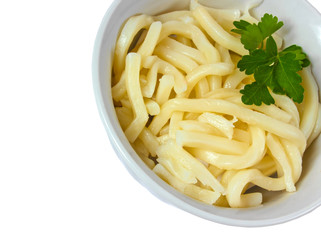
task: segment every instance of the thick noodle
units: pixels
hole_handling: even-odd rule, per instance
[[[242,104],[240,90],[255,79],[236,68],[238,60],[247,52],[236,35],[230,32],[234,21],[245,19],[251,22],[258,22],[249,13],[248,9],[243,12],[237,9],[217,9],[201,5],[195,0],[191,0],[190,9],[170,12],[155,16],[139,15],[129,18],[122,29],[116,44],[113,69],[112,94],[116,113],[121,127],[136,153],[160,178],[185,195],[205,203],[220,206],[237,208],[244,207],[254,207],[262,204],[264,195],[260,192],[246,191],[254,186],[270,191],[296,191],[295,184],[299,181],[302,170],[302,158],[306,149],[321,132],[321,106],[319,102],[318,88],[310,68],[301,71],[305,96],[302,104],[296,104],[287,96],[271,93],[276,103],[271,105],[251,106]],[[279,49],[282,44],[282,37],[274,35]]]

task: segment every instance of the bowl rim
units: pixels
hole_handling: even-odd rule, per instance
[[[112,123],[111,114],[106,109],[103,97],[103,89],[101,87],[101,80],[99,76],[100,68],[99,63],[105,30],[111,18],[112,14],[123,1],[124,0],[114,0],[106,12],[101,22],[97,32],[94,44],[92,58],[92,85],[95,98],[96,104],[101,120],[106,131],[111,144],[116,154],[132,177],[158,198],[163,201],[178,208],[201,218],[218,223],[232,226],[245,227],[261,227],[279,224],[287,222],[302,216],[312,211],[321,205],[321,200],[313,202],[305,207],[286,215],[276,218],[270,219],[250,220],[238,219],[217,215],[210,213],[191,204],[194,199],[186,199],[185,195],[175,190],[163,181],[158,181],[157,176],[144,164],[139,165],[136,161],[131,161],[131,158],[140,159],[136,153],[130,153],[126,151]],[[320,14],[307,0],[304,1],[311,10],[316,11]],[[180,195],[180,197],[176,197],[175,195]]]

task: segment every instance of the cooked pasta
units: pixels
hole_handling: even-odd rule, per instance
[[[170,12],[156,16],[140,15],[129,18],[122,29],[116,44],[113,66],[112,96],[120,126],[139,157],[162,179],[183,194],[205,203],[220,206],[238,208],[258,206],[263,203],[263,193],[246,191],[254,186],[270,191],[296,191],[296,182],[299,181],[302,169],[302,158],[305,151],[321,131],[321,106],[319,102],[318,87],[309,67],[300,72],[305,90],[304,102],[296,105],[289,97],[271,93],[276,102],[271,105],[246,105],[242,103],[240,91],[245,85],[253,81],[253,77],[246,75],[236,67],[237,60],[247,53],[237,36],[229,31],[235,20],[246,19],[252,22],[257,22],[247,10],[243,13],[237,9],[216,9],[201,5],[195,0],[191,0],[190,9]],[[275,35],[278,48],[282,46],[282,37]]]

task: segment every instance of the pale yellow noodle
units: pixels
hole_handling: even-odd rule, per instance
[[[115,108],[116,114],[117,116],[120,124],[123,130],[127,128],[131,122],[133,118],[133,115],[131,109],[124,107],[117,107]]]
[[[158,157],[157,160],[157,162],[166,168],[172,175],[176,177],[183,182],[189,184],[196,184],[197,182],[197,180],[195,176],[191,170],[186,168],[175,159],[170,157]]]
[[[125,97],[121,99],[120,102],[122,106],[128,108],[129,109],[133,108],[131,106],[131,104],[129,100],[127,95],[125,96],[123,96]]]
[[[208,123],[195,120],[184,120],[179,122],[179,126],[182,130],[196,132],[205,133],[223,137],[224,135],[223,133],[214,127],[209,124]]]
[[[231,207],[238,207],[236,208],[245,207],[252,207],[260,205],[262,202],[262,193],[255,192],[257,193],[242,194],[244,188],[250,182],[261,187],[270,191],[277,191],[285,189],[284,177],[276,178],[267,177],[261,173],[258,169],[247,169],[245,170],[241,170],[236,173],[228,183],[226,197],[227,195],[228,202]]]
[[[125,76],[125,70],[121,75],[120,79],[117,84],[115,84],[112,88],[112,96],[115,101],[118,101],[123,98],[126,93],[126,89]]]
[[[196,5],[191,5],[193,15],[213,40],[217,42],[221,45],[228,49],[233,51],[241,55],[245,55],[249,53],[248,52],[243,46],[239,39],[233,36],[229,33],[224,30],[215,20],[208,12],[204,7],[196,3],[194,4]]]
[[[187,83],[187,90],[179,96],[181,96],[188,97],[191,92],[197,83],[201,80],[208,76],[214,75],[219,76],[224,76],[229,74],[233,71],[233,67],[231,64],[223,63],[215,63],[211,64],[201,65],[191,71],[188,73],[186,77]]]
[[[199,117],[200,113],[186,112],[184,115],[184,120],[195,120]]]
[[[120,34],[116,43],[115,50],[114,62],[114,66],[113,70],[115,75],[120,75],[123,70],[125,65],[125,61],[126,55],[133,40],[136,35],[141,29],[148,28],[149,26],[153,21],[152,17],[151,16],[143,15],[137,15],[139,16],[134,16],[128,19],[123,28]]]
[[[197,83],[194,88],[195,96],[197,98],[202,98],[208,93],[210,89],[209,90],[209,85],[207,80],[208,79],[204,78],[197,82]]]
[[[224,117],[224,116],[213,113],[205,112],[206,113],[202,113],[198,118],[199,121],[207,123],[213,126],[220,131],[229,139],[232,139],[234,132],[234,122],[238,121],[237,120],[236,118],[233,118],[233,120],[229,120]]]
[[[225,154],[221,154],[217,152],[211,151],[205,151],[199,148],[197,149],[193,149],[191,152],[194,156],[207,162],[219,168],[228,170],[237,169],[242,169],[254,166],[256,164],[262,159],[265,153],[265,132],[259,128],[253,126],[250,129],[252,137],[252,143],[245,153],[241,155]]]
[[[132,143],[132,147],[133,147],[135,151],[147,166],[151,169],[153,169],[155,166],[155,162],[151,159],[150,159],[148,155],[149,153],[144,144],[140,139],[136,139],[134,143]]]
[[[300,122],[300,118],[298,110],[295,104],[288,96],[284,95],[274,94],[276,93],[271,92],[271,94],[273,98],[275,101],[275,105],[277,106],[288,113],[292,116],[291,120],[293,125],[297,127],[299,127]]]
[[[222,86],[222,76],[212,75],[211,76],[207,76],[208,84],[209,88],[209,92],[214,90],[216,89],[220,89]],[[205,97],[205,96],[206,95],[202,96]]]
[[[133,40],[130,46],[129,51],[130,52],[137,52],[140,47],[144,41],[146,37],[148,31],[145,29],[141,29],[137,34]],[[138,40],[135,39],[138,37]],[[139,34],[139,38],[138,36]]]
[[[166,13],[155,16],[154,17],[155,20],[157,21],[161,21],[163,23],[170,21],[175,21],[182,20],[184,18],[188,17],[192,17],[192,15],[190,11],[186,10],[179,10],[177,11],[173,11]]]
[[[147,98],[151,98],[153,95],[154,94],[157,82],[158,75],[160,62],[158,61],[156,61],[150,68],[146,77],[146,83],[142,88],[142,92],[143,96]]]
[[[171,49],[181,53],[189,57],[199,64],[206,64],[206,59],[203,53],[202,53],[197,49],[187,46],[179,42],[174,39],[168,37],[166,38],[160,42],[158,46],[163,46]]]
[[[151,156],[155,157],[156,155],[156,151],[159,146],[159,143],[155,135],[152,134],[149,129],[145,127],[141,132],[139,136],[139,138],[144,144],[148,150],[151,155]]]
[[[221,179],[221,183],[226,189],[228,185],[228,184],[233,177],[238,171],[236,170],[227,170],[222,174]]]
[[[145,69],[150,69],[155,63],[155,62],[159,60],[159,58],[157,56],[153,55],[151,56],[149,56],[143,59],[142,58],[141,67],[143,67]]]
[[[186,37],[180,35],[176,35],[175,39],[182,44],[183,44],[189,47],[193,47],[194,44],[193,44],[192,40]]]
[[[235,69],[233,73],[228,76],[227,77],[223,85],[223,88],[237,88],[237,86],[241,83],[243,79],[245,79],[247,75],[246,75],[244,71],[242,73],[239,69]]]
[[[209,93],[204,96],[204,98],[222,99],[225,99],[239,95],[239,90],[235,89],[230,89],[221,88],[217,89],[214,89],[209,92]]]
[[[217,178],[225,172],[225,171],[226,170],[222,169],[215,167],[217,166],[209,165],[208,170]]]
[[[188,131],[182,130],[176,130],[176,141],[179,146],[198,148],[204,150],[213,151],[225,154],[241,154],[245,152],[249,145],[246,143],[228,139],[228,138],[216,136],[208,134],[197,132]]]
[[[142,58],[152,55],[153,52],[158,40],[161,30],[162,26],[161,22],[153,22],[150,26],[145,39],[139,48],[137,52],[137,53],[141,55]]]
[[[242,129],[235,128],[234,130],[233,139],[237,140],[238,141],[249,143],[250,143],[251,139],[251,136],[249,132]]]
[[[293,182],[295,183],[298,181],[302,171],[302,157],[300,152],[296,146],[292,143],[289,141],[284,139],[280,139],[280,141],[284,149],[291,166],[292,170],[292,172]]]
[[[134,119],[126,129],[125,132],[126,137],[128,138],[130,142],[134,142],[135,140],[143,129],[146,124],[148,120],[148,115],[141,92],[139,79],[139,75],[141,59],[140,55],[135,53],[129,53],[126,58],[126,77],[125,75],[126,83],[126,87],[129,99],[131,103],[134,115]]]
[[[308,140],[308,146],[310,146],[313,141],[317,138],[321,131],[321,104],[319,103],[318,111],[318,115],[317,120],[312,133],[311,134]]]
[[[163,127],[162,128],[159,133],[159,136],[161,136],[165,134],[169,134],[169,130],[170,126],[169,122]]]
[[[183,120],[184,112],[178,111],[173,113],[170,119],[169,130],[169,136],[174,139],[175,139],[176,135],[176,131],[179,130],[179,125],[180,121],[182,121]]]
[[[222,62],[227,62],[225,63],[233,64],[229,50],[216,42],[215,41],[215,46],[218,51],[219,51],[221,58]]]
[[[160,42],[164,39],[172,34],[178,34],[191,39],[196,46],[198,50],[200,50],[204,55],[208,63],[212,63],[220,61],[220,57],[219,53],[216,49],[209,41],[204,34],[199,28],[194,25],[191,25],[183,22],[175,21],[170,21],[165,23],[164,22],[159,42]]]
[[[171,92],[175,82],[174,79],[175,78],[171,75],[163,75],[161,79],[159,81],[159,85],[157,89],[156,96],[156,101],[160,106],[166,102],[169,98]]]
[[[303,152],[306,146],[306,141],[302,131],[291,125],[254,111],[237,105],[224,100],[216,99],[172,99],[162,105],[160,114],[155,117],[149,126],[149,129],[155,134],[157,134],[161,128],[167,122],[171,115],[175,111],[185,111],[201,113],[204,112],[213,112],[225,114],[233,115],[244,122],[251,124],[255,124],[265,130],[275,134],[281,137],[292,140],[300,149],[301,152]]]
[[[191,71],[198,66],[198,64],[190,58],[181,53],[178,52],[164,46],[160,45],[161,46],[157,46],[154,52],[154,53],[164,60],[170,63],[177,68],[180,69],[186,73],[190,72]]]
[[[149,155],[149,151],[146,147],[144,143],[138,138],[134,141],[135,142],[131,144],[133,148],[134,148],[136,152],[139,156],[143,156],[148,157]]]
[[[259,163],[253,166],[254,169],[258,169],[259,170],[266,176],[270,176],[277,171],[276,170],[276,169],[274,160],[269,155],[265,155]]]
[[[148,114],[152,116],[158,115],[160,111],[160,107],[158,103],[155,101],[151,99],[147,98],[145,98],[144,101]]]
[[[158,69],[158,73],[165,75],[173,75],[174,77],[175,82],[174,85],[174,91],[177,93],[182,93],[186,91],[187,87],[187,83],[184,76],[179,70],[169,63],[161,59],[156,57],[154,64],[157,64]],[[154,88],[154,84],[153,82],[153,86]]]
[[[255,105],[246,105],[242,103],[241,98],[241,94],[238,92],[236,95],[227,99],[229,101],[237,104],[240,106],[260,112],[265,114],[266,115],[276,119],[282,121],[286,123],[290,123],[291,119],[292,121],[292,116],[288,113],[272,104],[271,105],[267,105],[263,104],[259,106]]]
[[[311,69],[309,66],[308,68],[304,68],[301,73],[303,81],[302,82],[302,86],[304,87],[305,91],[303,103],[304,109],[302,116],[301,115],[300,129],[304,132],[306,139],[308,139],[312,132],[316,121],[317,119],[319,103],[318,91],[318,87],[314,78],[312,74]]]
[[[157,138],[157,139],[159,143],[160,145],[161,143],[161,145],[166,143],[170,138],[169,134],[167,133],[168,134],[163,134],[158,137]]]
[[[280,165],[282,167],[286,189],[287,191],[292,192],[296,190],[293,177],[292,170],[289,160],[280,141],[277,137],[272,134],[268,133],[267,136],[267,146],[269,150],[275,159]]]
[[[205,189],[203,189],[195,185],[190,184],[186,184],[171,175],[164,167],[159,164],[157,164],[153,170],[156,174],[175,188],[179,191],[193,198],[206,203],[210,204],[214,204],[221,195],[220,193],[213,191]]]
[[[190,169],[192,170],[195,175],[197,179],[205,185],[210,187],[216,192],[225,194],[225,190],[224,188],[214,176],[209,172],[205,166],[186,151],[182,148],[176,145],[175,141],[170,139],[165,144],[161,145],[160,146],[157,151],[157,155],[161,157],[171,157],[175,159],[181,163],[185,168]]]
[[[208,7],[205,7],[208,12],[226,31],[229,31],[234,28],[233,22],[236,21],[237,21],[240,19],[241,11],[238,9],[220,9]]]

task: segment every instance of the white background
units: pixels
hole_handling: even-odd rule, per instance
[[[54,1],[20,0],[2,1],[0,3],[0,239],[139,239],[214,239],[220,236],[226,239],[276,239],[296,237],[306,237],[309,233],[312,239],[318,239],[321,219],[321,207],[314,211],[296,220],[276,226],[260,228],[250,228],[231,227],[203,220],[166,204],[157,199],[131,177],[113,152],[97,111],[93,93],[91,75],[91,62],[94,40],[101,20],[112,0],[58,0]],[[309,1],[321,11],[321,3],[317,0]]]

